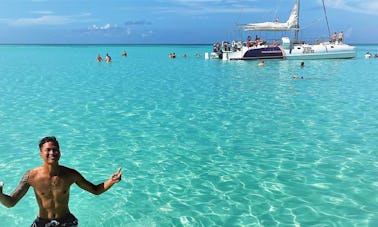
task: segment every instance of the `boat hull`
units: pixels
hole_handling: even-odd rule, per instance
[[[261,47],[256,47],[250,48],[244,47],[240,49],[231,51],[224,51],[221,56],[221,59],[226,60],[255,60],[276,59],[299,60],[305,60],[328,59],[347,59],[356,57],[355,47],[345,44],[333,44],[326,42],[328,43],[313,44],[315,45],[305,44],[301,44],[281,46],[271,47],[267,46]]]
[[[268,47],[252,48],[248,48],[244,47],[240,50],[223,52],[222,59],[225,60],[248,60],[269,59],[284,59],[284,53],[283,51],[280,47],[276,46],[278,47]]]
[[[308,44],[300,45],[296,45],[290,49],[284,49],[285,59],[292,60],[305,60],[328,59],[347,59],[356,57],[356,52],[354,47],[344,44],[334,44],[324,43],[326,44],[306,45]]]

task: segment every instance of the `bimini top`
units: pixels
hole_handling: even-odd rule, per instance
[[[298,30],[299,28],[299,20],[298,9],[298,5],[299,4],[295,3],[292,10],[289,18],[285,23],[273,22],[252,23],[245,24],[241,25],[238,25],[239,28],[245,31],[279,31]]]

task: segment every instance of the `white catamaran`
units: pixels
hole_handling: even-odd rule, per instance
[[[314,44],[309,44],[302,41],[298,41],[298,35],[300,30],[299,23],[299,15],[300,1],[298,0],[294,5],[288,20],[284,23],[274,22],[252,23],[238,25],[239,29],[246,31],[263,31],[267,32],[288,31],[294,31],[294,38],[293,42],[289,37],[282,37],[281,39],[282,43],[280,44],[276,41],[270,44],[263,40],[260,40],[258,36],[252,41],[250,35],[246,41],[232,41],[231,43],[225,42],[219,43],[214,45],[214,49],[210,56],[208,53],[204,53],[206,58],[219,58],[225,60],[245,60],[268,59],[293,59],[297,60],[318,59],[343,59],[354,58],[356,55],[355,47],[348,45],[343,42],[343,34],[339,34],[337,38],[324,42],[318,42]],[[324,4],[324,0],[323,1],[323,8]]]

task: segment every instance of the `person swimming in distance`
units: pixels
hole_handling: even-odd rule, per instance
[[[303,76],[295,75],[291,78],[296,79],[304,79],[304,77]]]
[[[265,62],[263,60],[259,62],[258,65],[258,66],[262,66],[260,67],[265,66]]]
[[[176,58],[176,54],[177,53],[173,52],[169,54],[169,58],[173,59]]]
[[[98,54],[96,58],[97,62],[102,62],[103,60],[100,54]]]
[[[106,57],[105,59],[107,63],[109,63],[113,60],[112,59],[108,53],[107,52]]]
[[[127,52],[124,50],[121,55],[123,57],[127,57]]]
[[[304,68],[303,67],[305,66],[304,62],[301,62],[300,67]]]

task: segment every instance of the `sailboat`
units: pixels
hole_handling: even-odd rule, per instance
[[[205,57],[210,58],[219,58],[225,60],[245,60],[268,59],[308,60],[309,59],[343,59],[354,58],[356,55],[355,47],[344,43],[343,37],[343,33],[339,34],[338,38],[323,42],[318,42],[314,44],[309,44],[303,41],[299,41],[298,38],[300,30],[299,23],[299,16],[300,0],[296,0],[287,21],[283,23],[276,21],[272,22],[250,23],[238,25],[238,28],[243,31],[258,31],[273,32],[294,31],[294,39],[292,40],[286,36],[281,38],[281,44],[276,40],[272,43],[262,40],[257,35],[253,41],[250,35],[246,41],[232,41],[231,43],[225,42],[215,44],[213,51],[210,56],[205,52]],[[323,1],[323,5],[325,8],[324,1]]]

